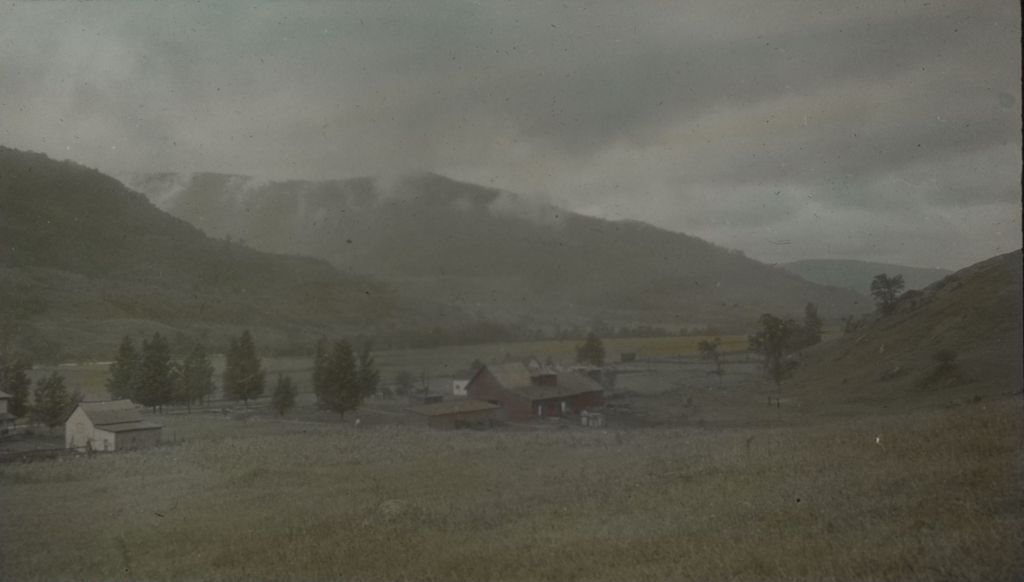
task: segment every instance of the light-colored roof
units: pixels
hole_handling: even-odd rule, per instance
[[[134,431],[161,429],[162,425],[146,421],[137,421],[135,422],[130,422],[110,424],[105,424],[96,428],[99,430],[115,433]]]
[[[82,402],[78,405],[85,413],[94,426],[108,425],[137,422],[142,421],[142,416],[135,404],[129,399],[95,402]]]
[[[531,385],[531,374],[528,368],[522,363],[508,363],[489,366],[485,367],[498,381],[505,388],[512,389],[529,386]]]
[[[0,399],[13,399],[13,396],[2,391],[0,391]]]
[[[475,412],[500,408],[500,406],[484,401],[468,399],[470,400],[455,400],[424,405],[410,408],[411,412],[427,416],[437,416],[462,413]]]

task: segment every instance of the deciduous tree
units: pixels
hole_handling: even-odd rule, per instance
[[[793,367],[786,357],[793,350],[792,341],[799,331],[799,326],[791,319],[784,319],[768,314],[763,314],[759,321],[761,329],[749,338],[750,350],[763,356],[763,367],[765,374],[772,380],[781,397],[781,381],[788,376]]]
[[[724,372],[720,362],[721,355],[719,349],[721,341],[720,338],[716,338],[712,341],[706,340],[699,341],[698,350],[702,359],[712,361],[716,369],[712,373],[718,376],[720,385]]]
[[[37,381],[33,396],[34,400],[31,411],[31,415],[33,420],[46,426],[51,430],[62,423],[71,412],[70,408],[75,404],[64,383],[64,377],[54,371],[48,376]]]
[[[8,359],[0,356],[0,391],[7,393],[11,398],[8,403],[8,413],[17,418],[22,418],[30,411],[29,399],[31,384],[27,371],[32,367],[25,359]]]
[[[876,302],[876,305],[883,315],[891,314],[905,285],[902,274],[891,277],[883,273],[874,277],[871,284],[871,293]]]

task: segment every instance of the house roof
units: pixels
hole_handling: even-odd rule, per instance
[[[604,391],[602,386],[584,375],[572,372],[557,373],[557,384],[552,386],[545,386],[535,385],[515,389],[532,401],[559,398],[600,391]]]
[[[528,368],[522,363],[507,363],[485,367],[498,381],[504,388],[513,389],[529,386],[531,385],[531,374]]]
[[[5,399],[13,399],[13,396],[2,391],[0,391],[0,400]]]
[[[136,421],[134,422],[126,422],[122,423],[106,424],[97,427],[98,430],[115,433],[146,430],[162,429],[161,425],[146,421]]]
[[[82,402],[78,404],[94,426],[121,424],[142,421],[142,416],[134,403],[126,398],[121,400],[94,402]]]
[[[438,416],[463,413],[475,412],[500,408],[500,406],[484,401],[468,399],[470,400],[455,400],[423,405],[411,408],[410,409],[413,413],[429,416]]]

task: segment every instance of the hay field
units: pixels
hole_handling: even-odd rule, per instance
[[[1020,398],[944,410],[811,424],[802,427],[734,430],[644,429],[625,431],[435,432],[409,427],[352,427],[334,424],[260,422],[218,437],[195,429],[186,443],[149,451],[0,466],[0,577],[12,580],[337,580],[1011,580],[1024,574]]]

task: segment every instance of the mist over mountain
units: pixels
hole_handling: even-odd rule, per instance
[[[874,276],[884,273],[891,276],[902,275],[907,289],[921,289],[951,274],[950,270],[931,268],[912,267],[903,265],[852,260],[828,259],[808,259],[781,264],[781,266],[807,280],[824,285],[829,285],[849,289],[866,295],[870,295],[870,283]]]
[[[469,316],[552,323],[603,318],[610,321],[645,320],[671,325],[747,323],[764,311],[797,314],[808,301],[818,304],[824,315],[838,317],[871,309],[868,300],[853,291],[812,284],[785,270],[772,267],[694,237],[633,221],[610,221],[576,214],[535,199],[425,173],[386,179],[372,178],[326,181],[265,181],[242,176],[203,173],[194,175],[148,174],[125,177],[126,183],[148,196],[157,206],[217,237],[232,237],[260,250],[308,255],[325,259],[342,269],[389,281],[401,295],[457,307]]]
[[[385,287],[370,279],[342,274],[326,262],[311,258],[270,254],[207,236],[201,230],[156,208],[145,197],[100,172],[69,162],[58,162],[43,155],[0,147],[0,322],[4,332],[0,341],[28,343],[27,350],[56,356],[60,343],[89,354],[118,339],[118,334],[144,329],[205,334],[248,326],[302,335],[326,329],[359,329],[395,313],[395,298]]]

